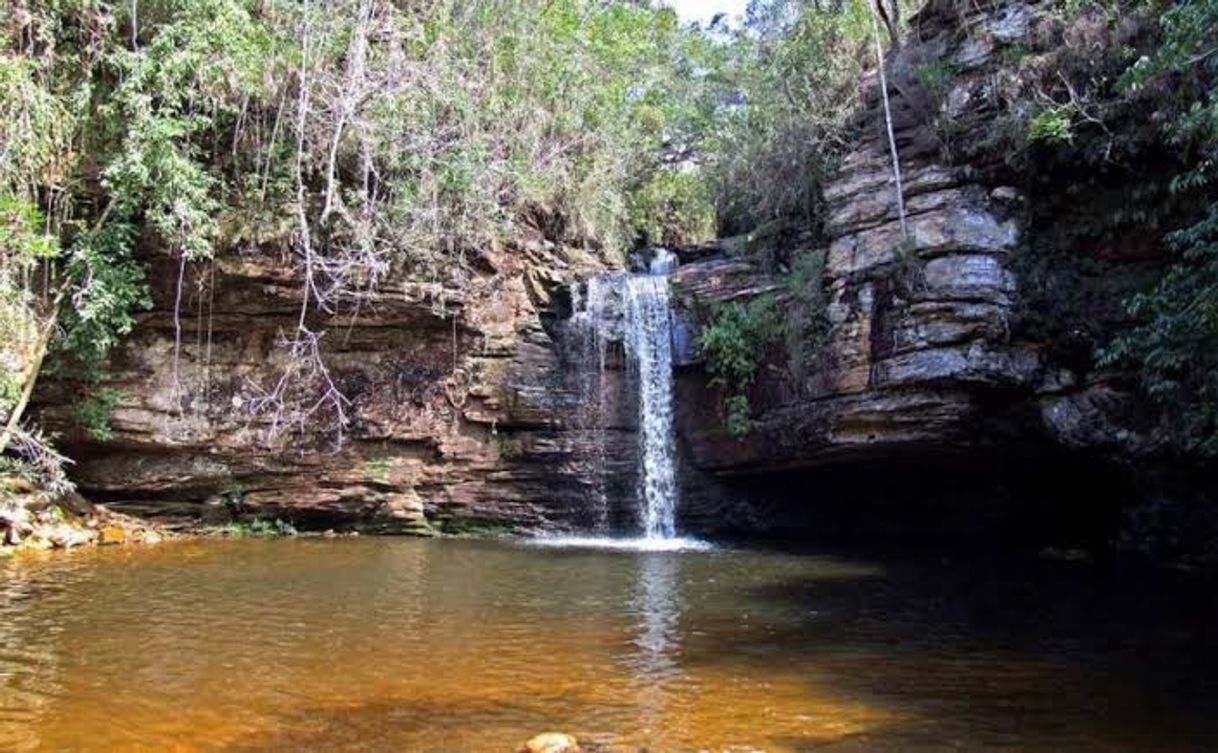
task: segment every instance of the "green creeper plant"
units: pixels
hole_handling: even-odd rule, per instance
[[[701,331],[698,344],[713,386],[719,388],[724,395],[721,404],[724,426],[731,435],[739,437],[748,433],[752,429],[751,410],[747,392],[754,382],[767,345],[774,340],[779,331],[780,320],[772,298],[759,298],[747,303],[731,302],[715,307],[706,326]]]

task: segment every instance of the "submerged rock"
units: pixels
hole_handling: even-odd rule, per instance
[[[569,734],[553,732],[548,732],[533,737],[520,748],[520,753],[578,753],[582,750],[576,738]]]

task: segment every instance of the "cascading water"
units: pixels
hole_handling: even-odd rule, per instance
[[[625,297],[624,335],[628,356],[636,372],[639,412],[639,501],[644,537],[648,539],[668,539],[676,536],[675,519],[677,496],[674,467],[672,348],[672,334],[668,274],[675,265],[675,256],[662,248],[651,263],[650,274],[629,276],[626,280]]]
[[[606,368],[607,342],[603,332],[610,287],[606,278],[589,278],[584,291],[577,287],[573,289],[573,313],[570,324],[575,335],[579,398],[581,406],[576,422],[589,434],[589,449],[584,472],[590,481],[592,498],[591,522],[595,531],[608,530],[608,499],[605,469],[607,457],[605,424],[606,420],[603,390],[603,376]]]
[[[620,359],[606,359],[610,343],[622,343],[629,386],[637,406],[637,514],[642,535],[640,539],[554,539],[547,543],[654,549],[700,548],[701,542],[677,537],[676,518],[678,496],[673,418],[673,325],[668,276],[677,265],[676,256],[666,249],[657,249],[646,273],[607,275],[593,278],[573,293],[573,312],[569,325],[573,337],[575,364],[584,427],[592,437],[586,459],[593,488],[595,529],[604,530],[608,518],[604,476],[607,459],[604,424],[613,418],[606,413],[606,387],[622,381],[606,379],[606,370],[620,366]]]

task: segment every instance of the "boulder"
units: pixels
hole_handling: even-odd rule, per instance
[[[91,543],[94,539],[95,532],[87,529],[64,523],[60,523],[44,527],[43,535],[55,548],[71,548]]]
[[[546,732],[533,737],[520,748],[520,753],[578,753],[582,750],[576,738],[569,734],[554,732]]]

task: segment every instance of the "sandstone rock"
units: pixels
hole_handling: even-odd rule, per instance
[[[1007,303],[1009,295],[1015,292],[1015,276],[1003,266],[1001,259],[991,255],[971,254],[941,257],[929,260],[923,267],[923,279],[928,296],[936,300],[971,300],[999,304]]]
[[[127,539],[127,533],[125,529],[112,526],[107,526],[98,530],[96,540],[97,545],[115,545],[124,543]]]
[[[998,9],[991,17],[987,25],[987,29],[994,39],[1005,44],[1013,44],[1027,36],[1033,16],[1028,6],[1021,3],[1016,3],[1004,8]]]
[[[901,117],[896,122],[909,236],[902,234],[878,81],[869,75],[859,116],[859,139],[823,187],[828,210],[825,274],[827,341],[801,370],[782,363],[759,372],[749,394],[756,428],[743,439],[722,432],[715,394],[702,374],[688,370],[679,377],[677,407],[678,437],[686,458],[685,486],[708,489],[698,474],[724,476],[799,469],[949,449],[967,452],[995,439],[989,432],[997,425],[1018,443],[1050,443],[1061,449],[1129,445],[1135,435],[1120,423],[1131,407],[1112,391],[1062,377],[1042,342],[1020,340],[1015,333],[1024,294],[1016,263],[1029,249],[1028,201],[1008,172],[987,173],[984,165],[951,164],[940,150],[920,148],[932,120]],[[990,137],[996,82],[1003,80],[999,48],[1024,41],[1043,9],[1032,3],[1006,2],[972,7],[930,3],[919,13],[917,37],[892,60],[893,71],[928,60],[945,60],[954,71],[943,114],[953,120],[952,147],[973,147]],[[706,302],[747,299],[781,281],[749,268],[746,259],[695,260],[674,275],[674,297],[687,315]],[[894,113],[913,109],[902,86],[890,88]],[[819,250],[799,247],[783,250],[792,257]],[[720,513],[707,510],[711,526]],[[701,504],[687,495],[687,508]]]
[[[302,528],[358,527],[370,532],[429,534],[442,523],[467,519],[483,524],[553,529],[565,525],[587,505],[588,483],[573,461],[586,439],[566,421],[576,398],[554,324],[569,304],[562,287],[607,265],[594,254],[540,239],[531,250],[489,248],[465,285],[388,280],[351,319],[348,313],[315,324],[334,333],[322,339],[326,362],[347,399],[350,424],[339,447],[326,415],[316,415],[317,432],[270,441],[266,417],[250,413],[260,391],[278,380],[286,365],[280,334],[293,328],[300,292],[298,275],[277,253],[217,254],[214,283],[209,270],[186,270],[209,308],[182,313],[211,324],[206,350],[183,339],[176,387],[173,315],[177,269],[170,258],[148,251],[154,305],[115,354],[106,385],[129,397],[113,418],[113,440],[101,445],[79,431],[71,415],[73,384],[41,381],[35,407],[43,424],[63,435],[61,447],[78,461],[72,476],[85,496],[104,496],[113,510],[186,526],[205,517],[227,519],[235,512],[265,518],[291,518]],[[492,441],[492,425],[505,442]]]
[[[26,549],[37,550],[48,550],[52,549],[56,546],[53,542],[40,532],[36,532],[24,540],[22,547]]]
[[[324,430],[271,443],[266,419],[249,410],[285,370],[281,333],[295,328],[301,290],[296,270],[277,253],[218,253],[213,270],[188,270],[193,303],[180,320],[210,322],[205,351],[194,337],[175,338],[176,261],[149,251],[155,305],[115,354],[106,386],[130,396],[113,417],[114,441],[100,445],[78,431],[70,415],[75,385],[40,381],[36,410],[78,463],[72,472],[83,492],[103,494],[116,510],[189,523],[207,514],[292,518],[305,528],[424,534],[476,525],[538,532],[573,526],[590,500],[606,494],[600,479],[623,479],[618,495],[632,498],[633,405],[620,397],[621,374],[609,374],[602,386],[606,419],[600,436],[579,417],[588,397],[570,375],[582,357],[564,345],[563,319],[571,312],[570,284],[611,266],[590,250],[569,248],[539,233],[522,249],[479,249],[478,271],[466,284],[389,279],[352,320],[347,313],[314,324],[335,333],[323,341],[327,363],[348,400],[349,427],[340,446]],[[787,283],[744,258],[728,258],[713,247],[693,250],[672,278],[685,347],[678,350],[677,416],[683,468],[717,478],[739,473],[796,469],[938,449],[967,449],[989,440],[985,428],[1019,414],[1018,436],[1076,449],[1120,443],[1133,436],[1121,422],[1126,402],[1110,388],[1057,376],[1046,343],[1020,339],[1018,316],[1025,295],[1015,264],[1029,247],[1028,199],[1001,158],[966,164],[946,153],[976,154],[1011,77],[1001,69],[1002,49],[1029,41],[1047,6],[1018,1],[987,4],[928,3],[911,24],[919,33],[892,60],[894,72],[941,60],[952,70],[952,82],[937,115],[950,121],[952,144],[940,144],[930,117],[901,85],[891,85],[909,234],[902,232],[877,78],[865,77],[854,144],[825,185],[825,249],[804,236],[785,256],[825,253],[828,340],[808,364],[767,363],[750,389],[758,428],[740,440],[720,431],[717,392],[709,386],[691,342],[708,306],[787,292]],[[686,485],[710,490],[712,481],[685,478]],[[687,495],[684,512],[697,513],[696,495]],[[702,516],[713,524],[719,510],[705,507]]]
[[[10,503],[0,505],[0,525],[12,529],[16,529],[22,533],[26,533],[30,530],[31,522],[31,514],[27,508],[20,504],[15,504]]]
[[[1140,445],[1148,439],[1122,425],[1121,418],[1129,414],[1131,406],[1138,398],[1103,384],[1080,385],[1073,390],[1047,396],[1041,403],[1041,416],[1046,428],[1057,441],[1066,447],[1079,448],[1114,447],[1120,443]]]
[[[71,548],[91,543],[94,539],[95,532],[67,524],[57,524],[43,527],[38,534],[57,548]]]
[[[581,749],[575,737],[564,733],[550,732],[537,735],[525,743],[520,749],[521,753],[580,753]]]

